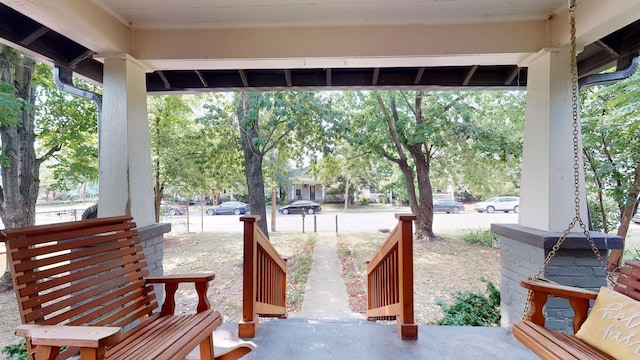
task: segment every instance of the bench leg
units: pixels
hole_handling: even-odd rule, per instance
[[[200,359],[203,360],[213,360],[214,358],[214,353],[213,334],[210,334],[207,338],[200,343]]]

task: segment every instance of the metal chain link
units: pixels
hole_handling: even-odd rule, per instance
[[[576,49],[576,31],[575,10],[576,6],[575,1],[569,1],[569,17],[571,36],[570,67],[572,86],[572,104],[573,166],[574,188],[574,202],[575,216],[547,255],[543,263],[529,280],[534,281],[538,280],[540,276],[548,265],[570,233],[574,226],[578,223],[590,245],[593,252],[596,256],[609,281],[613,283],[613,275],[607,270],[607,266],[590,233],[580,214],[580,184],[579,151],[579,140],[580,128],[578,112],[578,91]],[[530,309],[530,305],[533,292],[529,289],[527,296],[521,320],[525,320]]]

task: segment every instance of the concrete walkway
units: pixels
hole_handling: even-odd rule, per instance
[[[314,319],[364,319],[364,315],[352,312],[349,308],[347,292],[342,276],[342,267],[337,252],[337,241],[335,233],[326,232],[318,234],[313,256],[313,261],[311,270],[308,276],[301,313],[290,313],[288,317]]]

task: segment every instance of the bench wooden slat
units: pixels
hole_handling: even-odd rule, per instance
[[[96,234],[87,235],[77,238],[69,238],[57,241],[53,241],[50,239],[46,239],[47,242],[35,242],[26,246],[17,247],[13,247],[13,257],[14,261],[18,261],[36,258],[40,256],[53,254],[65,251],[95,247],[104,243],[110,243],[117,240],[124,244],[128,244],[133,245],[135,242],[133,238],[133,232],[128,236],[123,236],[124,232],[114,232],[108,235]]]
[[[60,345],[70,345],[57,359],[65,359],[79,352],[83,357],[125,360],[132,359],[182,359],[197,346],[201,346],[203,359],[211,359],[213,352],[212,332],[222,321],[220,314],[211,310],[206,297],[207,283],[215,278],[213,274],[195,274],[179,277],[144,279],[149,273],[138,233],[131,218],[126,216],[4,230],[0,231],[0,239],[6,242],[10,268],[23,324],[36,324],[44,327],[25,328],[22,334],[34,340],[26,342],[32,360],[34,355],[58,354]],[[173,315],[171,307],[155,313],[158,307],[153,283],[166,285],[169,305],[173,303],[174,287],[183,282],[194,282],[199,299],[197,313],[190,315]],[[91,337],[85,339],[81,329],[87,326],[124,328],[128,330],[104,343]],[[235,359],[251,351],[251,347],[240,347],[225,355]],[[68,325],[82,325],[79,330]]]
[[[580,299],[586,300],[590,292],[580,289],[563,286],[542,281],[522,281],[520,285],[534,292],[532,296],[531,309],[537,309],[537,311],[530,311],[525,321],[513,325],[513,333],[516,338],[533,351],[544,359],[559,359],[610,360],[614,358],[591,346],[572,335],[544,328],[544,318],[541,311],[548,295],[569,299],[575,313],[574,326],[575,332],[585,319],[589,304],[585,303],[577,308],[575,303]],[[640,302],[640,261],[627,261],[622,269],[612,289]]]
[[[46,278],[31,278],[31,284],[24,286],[19,286],[25,284],[17,284],[19,293],[21,297],[26,297],[44,292],[51,289],[58,288],[67,284],[77,285],[76,287],[67,289],[67,292],[76,292],[76,288],[90,286],[89,281],[81,281],[83,280],[106,273],[105,269],[109,269],[109,266],[114,266],[114,269],[122,269],[122,274],[139,272],[142,279],[144,273],[145,263],[135,263],[130,260],[142,260],[144,256],[137,254],[128,259],[120,259],[105,266],[98,266],[85,269],[82,271],[75,272],[59,277]],[[36,275],[37,271],[29,273]],[[46,282],[40,282],[44,279],[46,279]]]
[[[42,257],[37,257],[20,260],[16,260],[12,255],[12,260],[16,262],[15,269],[17,273],[29,270],[29,269],[47,267],[55,264],[68,262],[71,261],[77,261],[98,254],[115,250],[124,249],[128,247],[133,248],[133,240],[119,241],[115,239],[108,242],[95,244],[95,245],[82,248],[71,249],[70,251],[60,251],[51,253],[51,254],[59,254],[57,255],[44,258]]]
[[[41,226],[51,228],[51,230],[35,229],[28,227],[9,229],[3,230],[10,242],[11,248],[18,249],[27,247],[38,244],[43,244],[70,240],[93,236],[100,234],[103,236],[115,232],[124,234],[124,237],[129,238],[139,235],[134,225],[121,222],[114,223],[110,221],[106,222],[102,221],[92,222],[94,223],[83,224],[61,223]],[[80,221],[76,221],[75,223],[80,223]]]
[[[72,298],[64,299],[66,294],[65,289],[61,289],[42,294],[37,297],[30,298],[22,301],[25,309],[41,307],[43,304],[52,303],[47,306],[56,306],[58,310],[98,295],[106,291],[104,287],[97,286],[103,281],[108,281],[112,284],[114,288],[119,288],[129,284],[128,288],[143,286],[145,280],[136,273],[131,273],[124,269],[119,271],[113,271],[100,278],[93,278],[86,281],[90,282],[87,287],[93,286],[93,289],[85,291],[76,295]],[[116,293],[122,294],[123,289],[119,289]],[[117,296],[114,292],[114,296]]]
[[[107,252],[103,255],[98,256],[94,259],[90,258],[86,258],[82,260],[70,262],[66,262],[59,264],[53,264],[50,266],[45,268],[39,269],[37,276],[32,271],[16,277],[17,283],[20,285],[27,284],[34,281],[38,278],[46,278],[74,273],[88,269],[88,268],[97,264],[121,259],[121,254],[128,251],[133,256],[140,251],[134,248],[130,249],[124,250],[120,253],[115,251]]]

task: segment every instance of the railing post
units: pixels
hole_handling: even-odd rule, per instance
[[[242,338],[253,338],[257,331],[259,319],[256,313],[256,290],[257,254],[257,241],[255,237],[256,227],[256,223],[261,217],[257,215],[240,216],[240,221],[244,222],[243,269],[243,301],[242,320],[239,324],[238,332],[238,336]]]
[[[401,313],[397,320],[397,327],[403,341],[404,340],[417,340],[418,336],[418,327],[415,323],[414,316],[413,255],[413,221],[417,217],[412,214],[395,214],[400,223],[401,238],[398,244],[398,261],[399,299],[401,306]]]

